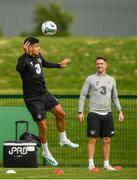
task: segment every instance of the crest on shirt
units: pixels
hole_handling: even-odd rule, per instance
[[[107,83],[111,88],[111,82],[109,81],[107,81]]]
[[[37,60],[41,65],[42,61],[41,58],[37,58]]]
[[[33,66],[33,62],[31,60],[30,65]]]
[[[96,81],[96,85],[98,86],[100,82],[98,81]]]

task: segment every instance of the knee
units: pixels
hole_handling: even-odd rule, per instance
[[[42,133],[47,131],[47,122],[45,121],[42,121],[38,122],[39,131],[42,132]]]
[[[59,111],[56,116],[58,119],[64,119],[65,115],[65,112],[63,111]]]
[[[103,137],[103,143],[106,144],[110,144],[111,139],[109,137],[105,137],[104,139]]]
[[[96,138],[89,138],[89,143],[91,144],[95,144],[96,142]]]

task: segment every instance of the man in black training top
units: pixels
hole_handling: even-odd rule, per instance
[[[71,60],[67,59],[64,60],[59,63],[55,63],[49,62],[44,59],[40,53],[40,47],[39,40],[33,37],[29,37],[25,39],[23,49],[24,47],[24,53],[19,57],[16,69],[20,74],[22,81],[22,83],[23,95],[26,106],[28,109],[33,118],[33,120],[37,123],[39,131],[39,135],[42,145],[43,150],[42,155],[48,162],[51,165],[56,166],[59,164],[58,163],[54,158],[50,152],[48,148],[47,137],[47,123],[45,115],[46,111],[50,111],[52,113],[56,116],[56,125],[59,132],[60,140],[60,145],[63,146],[68,146],[74,148],[80,147],[79,146],[79,145],[72,142],[67,138],[65,130],[65,119],[64,121],[65,113],[61,106],[54,96],[48,92],[47,88],[45,84],[44,76],[43,74],[42,67],[51,68],[63,68],[67,66],[67,65],[70,61]]]

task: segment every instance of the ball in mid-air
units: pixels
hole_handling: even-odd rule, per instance
[[[41,28],[42,31],[44,35],[54,35],[57,31],[57,25],[52,21],[48,20],[48,21],[43,22]]]

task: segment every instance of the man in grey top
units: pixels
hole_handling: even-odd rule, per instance
[[[116,83],[114,78],[106,74],[107,65],[107,61],[105,58],[101,57],[97,57],[95,62],[96,64],[96,68],[97,72],[87,77],[82,88],[79,101],[78,112],[78,118],[81,123],[84,119],[83,108],[84,110],[84,103],[87,95],[89,95],[89,111],[87,119],[87,136],[89,137],[88,148],[88,163],[89,163],[88,167],[90,171],[99,171],[99,169],[95,167],[93,158],[94,158],[95,147],[96,143],[97,137],[101,137],[103,142],[103,150],[104,166],[103,164],[104,169],[109,170],[117,170],[109,164],[110,146],[110,144],[111,136],[114,135],[114,130],[112,114],[111,106],[111,102],[113,102],[118,112],[119,120],[120,121],[122,122],[124,120],[124,116],[122,112],[118,97],[116,86]]]

